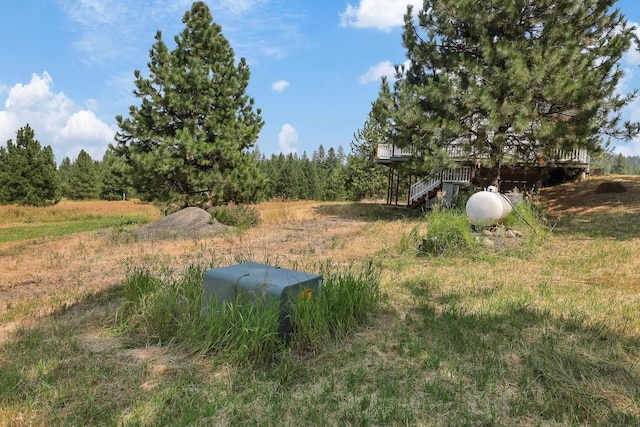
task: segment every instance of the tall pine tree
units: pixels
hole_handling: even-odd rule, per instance
[[[111,148],[128,164],[132,185],[144,199],[175,203],[184,206],[253,201],[260,198],[265,179],[259,172],[256,159],[248,150],[254,145],[263,124],[259,108],[254,112],[254,100],[245,94],[250,75],[248,65],[243,57],[236,63],[233,50],[204,2],[195,2],[183,18],[184,30],[175,37],[176,48],[169,52],[159,30],[150,52],[149,77],[144,77],[140,71],[135,71],[135,96],[141,99],[141,106],[130,106],[128,118],[116,117],[120,130],[116,136],[117,146]]]
[[[388,143],[387,136],[387,128],[389,124],[386,116],[379,116],[384,113],[381,103],[381,98],[372,104],[372,108],[362,129],[357,131],[351,144],[351,150],[352,154],[347,157],[347,179],[346,184],[350,199],[356,200],[383,198],[385,194],[387,183],[387,169],[380,164],[376,163],[376,149],[378,145]],[[384,77],[381,84],[381,91],[389,90],[387,81]]]
[[[403,41],[410,64],[396,84],[392,96],[381,94],[389,108],[393,129],[389,134],[399,146],[412,146],[434,161],[427,164],[432,167],[446,163],[447,146],[461,144],[468,154],[480,160],[486,160],[499,171],[501,165],[525,159],[535,162],[551,156],[555,149],[585,148],[592,152],[600,151],[609,137],[628,138],[638,133],[638,124],[620,122],[621,110],[636,94],[623,95],[616,92],[616,87],[623,75],[618,62],[635,37],[631,26],[614,6],[616,0],[495,0],[488,2],[473,0],[424,0],[423,10],[414,17],[410,6],[405,19]]]

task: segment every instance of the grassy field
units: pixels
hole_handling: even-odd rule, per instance
[[[80,203],[64,200],[54,206],[40,207],[4,206],[0,205],[0,243],[55,236],[62,236],[74,233],[96,230],[109,227],[122,227],[135,224],[142,224],[160,217],[159,211],[151,206],[128,201],[116,202],[97,201]]]
[[[640,177],[600,177],[543,190],[537,204],[545,214],[548,232],[517,247],[490,248],[438,257],[421,255],[416,248],[429,229],[429,220],[404,210],[370,204],[270,203],[257,206],[263,220],[261,226],[238,234],[203,240],[140,243],[115,240],[98,231],[0,243],[0,424],[9,426],[38,425],[347,425],[370,426],[407,425],[532,425],[640,425]],[[141,266],[169,279],[192,265],[224,265],[249,260],[311,270],[330,262],[336,269],[372,261],[380,270],[383,301],[366,324],[310,352],[294,352],[271,364],[225,362],[206,354],[195,354],[177,342],[133,341],[118,328],[117,313],[123,302],[126,271]],[[69,204],[78,224],[103,217],[159,217],[149,206],[131,204],[132,212],[115,203],[103,206],[99,212],[84,212],[83,204]],[[15,212],[13,221],[0,212],[0,229],[11,229],[15,225],[41,227],[56,215],[45,209],[25,215]],[[605,181],[620,181],[628,190],[623,193],[598,193],[598,186]],[[521,223],[515,227],[526,234],[528,227]]]

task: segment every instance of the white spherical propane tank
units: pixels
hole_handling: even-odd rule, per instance
[[[472,224],[482,226],[488,226],[498,223],[506,218],[512,209],[511,205],[507,199],[500,193],[489,191],[481,191],[472,195],[468,200],[466,204],[466,208],[467,216]]]

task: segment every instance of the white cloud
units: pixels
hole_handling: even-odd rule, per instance
[[[64,127],[60,129],[56,136],[56,140],[61,140],[83,142],[98,142],[111,141],[115,133],[114,129],[110,128],[107,124],[98,119],[92,111],[85,110],[81,110],[68,117]]]
[[[87,108],[89,110],[96,112],[100,110],[99,104],[97,100],[92,98],[90,98],[84,101],[84,103],[85,108]]]
[[[49,74],[45,71],[41,77],[34,73],[30,82],[25,85],[19,83],[10,89],[8,97],[5,103],[5,108],[10,109],[24,109],[34,107],[48,100],[51,96],[50,87],[52,83],[52,80]]]
[[[422,0],[360,0],[359,5],[355,6],[348,4],[346,10],[340,14],[341,23],[341,27],[367,28],[374,28],[383,31],[390,31],[395,27],[403,26],[403,20],[409,4],[414,5],[414,13],[422,9],[423,4]]]
[[[272,82],[271,89],[274,91],[282,93],[284,90],[288,88],[290,84],[288,81],[284,80],[280,80],[273,83]]]
[[[298,140],[298,135],[296,129],[286,122],[282,127],[280,132],[278,135],[278,141],[280,150],[283,154],[287,154],[292,153],[297,151],[295,145]]]
[[[0,144],[10,139],[15,140],[17,130],[28,124],[34,129],[36,139],[44,146],[51,145],[57,162],[61,162],[64,157],[75,158],[82,148],[95,159],[101,159],[115,134],[115,126],[110,126],[98,118],[92,110],[79,108],[74,101],[61,92],[57,93],[53,92],[53,78],[45,71],[41,75],[33,74],[29,83],[25,84],[19,83],[10,88],[9,93],[4,105],[4,110],[0,110]],[[96,101],[88,100],[85,105],[92,105]]]
[[[384,61],[370,67],[369,68],[366,73],[363,74],[358,77],[358,83],[365,84],[375,82],[379,82],[382,77],[385,76],[387,77],[388,81],[392,82],[396,80],[396,76],[395,67],[390,61]],[[402,65],[409,67],[409,61],[407,60]]]
[[[393,76],[395,72],[394,65],[389,61],[385,61],[377,64],[373,66],[369,67],[368,71],[358,77],[358,83],[363,84],[374,82],[378,82],[382,76]]]

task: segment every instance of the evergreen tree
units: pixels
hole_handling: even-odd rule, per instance
[[[72,165],[70,158],[67,155],[62,161],[58,168],[58,178],[60,186],[60,190],[62,197],[70,198],[70,180]]]
[[[613,164],[611,168],[611,173],[616,174],[628,174],[629,170],[627,162],[625,156],[622,154],[618,154],[614,159]]]
[[[625,159],[628,166],[629,174],[634,175],[639,175],[640,173],[640,156],[626,156]]]
[[[357,131],[351,144],[352,153],[347,160],[347,170],[346,185],[349,197],[354,200],[381,198],[385,195],[387,183],[387,169],[376,162],[376,149],[379,144],[388,143],[386,138],[388,122],[385,118],[379,119],[381,105],[379,100],[374,103],[363,128]],[[383,79],[382,86],[386,85],[386,79]]]
[[[345,171],[345,167],[341,162],[334,148],[330,146],[323,163],[322,161],[320,170],[322,171],[321,176],[325,184],[322,199],[332,201],[346,200],[345,179],[346,175]]]
[[[112,150],[107,150],[102,160],[100,170],[102,186],[100,192],[100,198],[104,200],[120,200],[135,197],[134,191],[130,187],[125,172],[126,166],[115,154]]]
[[[24,205],[41,206],[54,204],[58,202],[60,197],[56,164],[52,149],[49,145],[43,148],[35,138],[35,133],[28,124],[17,131],[15,145],[12,140],[7,140],[7,147],[0,147],[0,203],[15,203]]]
[[[326,183],[321,177],[320,166],[319,161],[309,160],[305,164],[304,169],[306,182],[308,182],[309,194],[307,199],[314,200],[322,200]],[[317,157],[315,152],[312,158]]]
[[[143,198],[177,203],[183,206],[253,201],[260,199],[265,179],[259,172],[256,159],[249,151],[256,141],[263,124],[259,109],[254,111],[254,100],[245,94],[250,75],[248,65],[243,57],[236,65],[233,49],[221,32],[221,27],[214,23],[210,11],[204,2],[197,1],[184,16],[185,29],[175,38],[176,48],[169,51],[158,30],[150,53],[149,78],[143,77],[139,70],[135,71],[135,96],[141,99],[141,106],[130,106],[129,118],[116,117],[120,130],[116,135],[117,146],[113,150],[127,163],[133,186]]]
[[[99,174],[93,160],[87,152],[81,150],[77,158],[72,164],[70,170],[69,179],[68,198],[75,200],[80,200],[97,199],[99,196],[101,183]]]
[[[607,137],[629,138],[638,133],[638,123],[620,123],[620,111],[636,94],[620,95],[615,89],[623,74],[618,62],[635,37],[631,26],[614,6],[615,0],[496,0],[487,3],[474,0],[426,0],[415,21],[410,6],[406,15],[403,41],[411,66],[397,69],[401,78],[396,82],[392,96],[380,94],[389,109],[393,128],[389,135],[398,146],[415,146],[425,157],[435,159],[426,165],[435,168],[446,163],[448,145],[461,144],[471,156],[489,161],[499,171],[500,166],[524,159],[534,162],[550,156],[555,149],[585,148],[593,152],[599,151]]]

